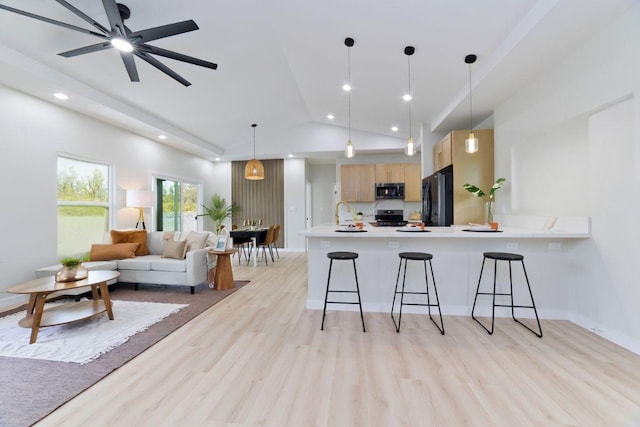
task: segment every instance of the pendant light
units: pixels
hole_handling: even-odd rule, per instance
[[[416,153],[415,145],[412,136],[412,113],[411,104],[412,100],[411,89],[411,74],[410,57],[414,54],[415,50],[413,46],[406,46],[404,50],[405,55],[407,55],[408,63],[408,92],[403,97],[404,100],[408,102],[409,108],[409,136],[407,144],[405,151],[405,155],[412,156]]]
[[[477,56],[473,54],[470,54],[465,57],[465,63],[469,64],[469,93],[470,115],[470,124],[469,129],[470,129],[468,138],[465,141],[465,151],[468,153],[474,153],[478,151],[479,147],[478,139],[474,135],[473,130],[472,107],[472,95],[471,72],[471,64],[475,63]]]
[[[257,124],[252,124],[253,130],[253,158],[249,161],[247,163],[245,167],[245,179],[250,180],[264,180],[264,166],[260,161],[255,158],[255,135]]]
[[[347,37],[343,43],[347,46],[348,60],[348,78],[347,82],[343,86],[343,90],[348,91],[348,140],[347,145],[345,151],[345,156],[348,158],[353,158],[355,155],[355,148],[351,140],[351,84],[350,61],[350,49],[355,43],[353,38]]]

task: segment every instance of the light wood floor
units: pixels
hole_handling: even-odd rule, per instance
[[[367,332],[363,334],[358,312],[328,312],[324,331],[320,331],[321,311],[306,310],[306,255],[283,252],[274,264],[235,268],[235,279],[247,279],[251,282],[41,421],[37,426],[440,426],[640,426],[640,358],[567,321],[543,321],[544,338],[539,339],[510,319],[498,319],[494,336],[487,334],[468,317],[445,317],[446,336],[441,336],[426,315],[404,315],[401,333],[395,333],[389,314],[365,313]]]

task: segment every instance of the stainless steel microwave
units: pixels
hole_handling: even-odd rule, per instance
[[[375,195],[376,199],[404,199],[405,189],[405,183],[381,183],[375,185]]]

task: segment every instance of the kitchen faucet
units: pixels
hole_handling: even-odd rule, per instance
[[[342,203],[343,204],[346,206],[347,210],[347,212],[351,212],[350,205],[345,201],[341,200],[336,204],[335,211],[335,219],[336,225],[339,225],[339,207]]]

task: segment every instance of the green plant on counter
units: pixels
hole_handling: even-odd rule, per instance
[[[503,186],[506,180],[504,177],[498,178],[489,191],[488,196],[488,201],[487,198],[487,194],[483,190],[476,186],[468,183],[463,185],[464,189],[465,189],[476,196],[483,199],[485,202],[493,200],[495,192]]]
[[[81,263],[89,260],[88,256],[84,256],[82,257],[68,257],[61,259],[60,263],[64,266],[67,267],[75,267],[81,264]]]
[[[216,234],[219,234],[222,227],[222,223],[226,218],[231,218],[233,214],[240,212],[241,208],[235,204],[227,205],[226,200],[217,194],[213,194],[211,197],[211,206],[202,205],[205,210],[207,215],[214,221],[216,228]]]

